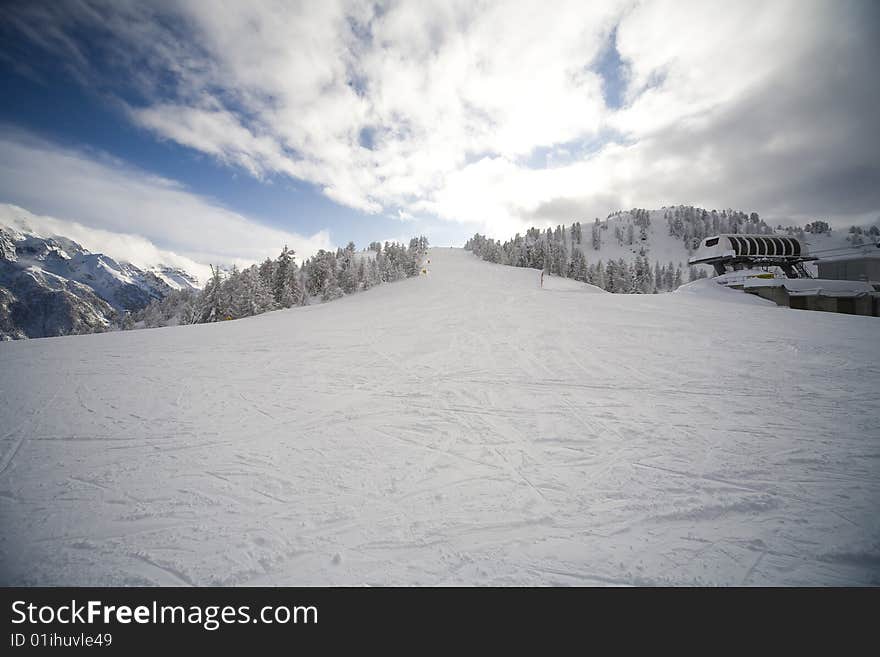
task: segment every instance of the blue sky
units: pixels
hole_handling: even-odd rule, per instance
[[[0,105],[0,122],[16,126],[46,137],[62,146],[79,147],[84,145],[123,159],[136,167],[180,182],[194,193],[215,199],[222,204],[275,227],[311,234],[329,227],[331,238],[337,243],[350,239],[363,246],[375,239],[402,234],[400,221],[381,215],[372,215],[332,202],[311,184],[282,175],[272,175],[259,179],[226,165],[193,149],[162,139],[132,124],[111,98],[72,79],[54,55],[37,51],[40,60],[30,62],[40,77],[20,74],[9,61],[0,61],[0,82],[6,99]],[[450,235],[450,239],[460,239],[461,235]]]
[[[754,211],[773,223],[803,223],[820,217],[840,226],[875,221],[880,211],[877,117],[880,89],[872,63],[878,60],[878,7],[873,2],[621,0],[491,1],[484,3],[329,0],[319,3],[97,0],[62,3],[36,0],[4,6],[0,30],[0,200],[91,230],[98,249],[107,234],[132,236],[197,262],[249,262],[275,253],[284,242],[307,255],[318,248],[427,234],[433,244],[460,244],[476,230],[502,239],[526,228],[587,220],[624,208],[683,204]]]

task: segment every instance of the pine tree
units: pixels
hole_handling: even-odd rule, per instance
[[[599,260],[594,270],[591,283],[607,291],[607,285],[606,270],[601,260]]]
[[[355,246],[353,242],[350,242],[343,252],[341,260],[339,262],[339,285],[344,294],[352,294],[358,290],[357,265],[355,259]]]
[[[629,268],[626,262],[622,257],[617,262],[614,271],[615,277],[614,286],[616,291],[626,293],[630,283]]]
[[[290,283],[294,252],[285,245],[281,253],[277,259],[274,267],[272,289],[275,302],[282,307],[287,308],[294,304],[291,292],[289,288]]]
[[[641,282],[639,276],[639,269],[637,261],[635,261],[628,265],[627,266],[627,278],[626,293],[631,294],[635,294],[639,293]]]
[[[651,268],[646,256],[640,254],[634,262],[636,288],[636,292],[642,294],[651,294],[654,290],[654,282]]]
[[[367,274],[367,280],[370,287],[381,284],[381,277],[377,261],[376,259],[372,259],[370,262]]]
[[[235,319],[246,315],[239,314],[238,310],[241,305],[242,298],[247,295],[242,289],[241,273],[238,269],[237,265],[233,264],[229,274],[224,281],[222,287],[222,294],[224,302],[225,313],[224,319],[230,318]]]
[[[674,275],[675,269],[671,260],[665,268],[664,277],[664,287],[667,291],[671,291],[675,289],[674,282]]]
[[[252,267],[248,270],[247,287],[249,293],[251,308],[251,314],[255,315],[275,309],[276,305],[270,288],[265,282],[255,267]]]
[[[356,288],[363,290],[368,289],[367,274],[367,270],[364,257],[359,259],[356,274]]]
[[[574,279],[582,282],[586,282],[588,277],[588,268],[586,259],[583,253],[579,249],[575,249],[574,253],[572,257],[569,269],[569,276]]]
[[[197,314],[199,323],[217,322],[223,319],[225,315],[224,310],[225,310],[223,301],[222,280],[219,269],[210,264],[211,272],[211,277],[208,281],[202,293]]]
[[[624,291],[618,285],[619,277],[617,273],[617,262],[611,259],[610,258],[605,267],[605,289],[610,292],[615,293],[619,293]]]

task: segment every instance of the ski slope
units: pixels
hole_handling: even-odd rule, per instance
[[[325,304],[217,324],[0,343],[0,584],[31,585],[880,585],[880,349],[880,319],[791,310],[701,281],[672,295],[614,296],[567,280],[539,288],[539,272],[487,264],[461,250],[432,249],[430,274]]]

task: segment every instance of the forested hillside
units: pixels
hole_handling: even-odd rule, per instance
[[[673,291],[684,283],[711,275],[709,267],[688,267],[688,259],[704,237],[723,233],[746,234],[786,233],[803,240],[821,256],[847,251],[877,241],[880,230],[877,226],[852,227],[847,231],[833,231],[827,222],[817,220],[804,227],[771,227],[754,212],[749,213],[733,210],[708,210],[692,206],[673,206],[658,210],[636,209],[611,213],[603,221],[597,218],[591,223],[576,222],[545,229],[533,228],[504,242],[477,233],[467,242],[465,248],[487,261],[519,267],[528,267],[595,285],[610,292],[642,294]]]
[[[225,274],[212,266],[212,275],[203,290],[176,292],[150,304],[143,310],[125,318],[122,328],[148,327],[215,322],[252,316],[273,310],[328,301],[369,289],[377,285],[419,275],[429,241],[424,236],[411,239],[408,247],[394,242],[373,242],[365,251],[357,251],[353,242],[335,252],[322,250],[298,266],[294,251],[285,246],[278,257],[241,270],[235,267]]]

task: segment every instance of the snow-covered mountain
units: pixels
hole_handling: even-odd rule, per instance
[[[198,288],[198,281],[182,269],[161,265],[145,268],[118,261],[106,254],[92,253],[77,242],[62,236],[40,234],[21,217],[0,226],[0,339],[50,336],[99,331],[111,327],[125,311],[139,310],[155,299],[162,299],[174,290]]]
[[[631,279],[645,278],[637,287],[639,292],[668,291],[701,275],[713,275],[712,268],[703,266],[689,267],[687,262],[703,238],[721,233],[782,234],[796,237],[805,243],[812,254],[821,257],[850,253],[862,248],[868,248],[877,242],[880,231],[876,226],[835,231],[822,221],[812,222],[806,228],[770,226],[756,214],[735,210],[709,210],[692,206],[678,205],[653,210],[639,209],[613,212],[604,219],[577,222],[554,228],[534,228],[505,241],[475,235],[466,247],[490,262],[525,267],[548,268],[551,273],[578,279],[614,292],[632,291]],[[813,276],[817,273],[814,263],[806,267]]]

